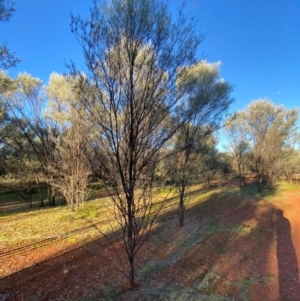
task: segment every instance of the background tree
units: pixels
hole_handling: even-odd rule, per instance
[[[219,149],[218,158],[219,156],[220,166],[220,173],[221,177],[227,178],[231,176],[233,168],[232,167],[232,155],[229,153],[225,151],[220,151]]]
[[[245,186],[245,179],[244,175],[243,175],[247,160],[247,156],[249,148],[248,143],[246,136],[247,135],[246,126],[246,120],[244,112],[239,112],[241,113],[235,114],[234,118],[230,118],[226,121],[224,129],[225,134],[229,142],[230,149],[231,149],[234,155],[241,186]]]
[[[135,266],[135,257],[141,246],[147,238],[155,217],[152,211],[153,203],[153,191],[155,187],[157,162],[161,157],[161,151],[176,131],[170,118],[183,95],[176,87],[177,73],[180,67],[186,66],[195,62],[195,52],[203,37],[195,34],[195,23],[193,19],[184,15],[181,9],[176,21],[172,22],[171,14],[167,12],[167,2],[152,0],[113,0],[103,1],[98,5],[95,0],[89,20],[72,16],[72,31],[82,47],[87,68],[86,77],[94,91],[94,95],[88,98],[83,95],[79,95],[93,122],[94,131],[97,135],[92,146],[94,150],[93,160],[97,159],[97,166],[101,171],[103,184],[111,197],[116,209],[116,217],[122,230],[124,247],[127,253],[129,268],[127,273],[130,288],[134,288]],[[182,70],[181,77],[187,71]]]
[[[168,156],[164,159],[164,163],[165,174],[170,178],[170,182],[178,189],[179,195],[178,211],[179,223],[180,227],[184,225],[184,215],[186,207],[185,201],[187,192],[187,188],[197,177],[197,164],[195,164],[197,157],[199,154],[199,144],[203,143],[204,130],[199,129],[191,123],[187,123],[180,127],[174,138],[174,148],[168,150]]]
[[[210,182],[215,174],[218,172],[222,172],[224,165],[221,154],[217,148],[218,140],[213,134],[209,134],[211,135],[206,136],[199,148],[199,153],[202,154],[198,157],[196,162],[197,166],[197,171],[201,178],[206,181],[208,186],[210,185]]]
[[[36,177],[36,184],[39,188],[41,200],[41,206],[43,206],[43,198],[40,188],[40,182],[47,182],[49,189],[48,197],[50,205],[55,205],[55,197],[53,187],[54,174],[50,172],[53,169],[49,167],[55,163],[55,146],[53,139],[57,132],[55,128],[49,128],[44,117],[44,110],[47,105],[47,101],[43,96],[43,91],[42,82],[37,78],[35,78],[26,73],[18,75],[16,79],[11,78],[2,72],[0,75],[0,87],[1,91],[0,95],[2,111],[2,127],[0,132],[1,138],[1,142],[15,152],[16,156],[24,158],[28,162],[32,162],[33,166],[36,166],[38,173],[39,177]]]
[[[15,56],[15,53],[10,50],[6,42],[3,42],[0,46],[0,69],[4,70],[9,68],[14,67],[20,62],[20,59]],[[0,22],[5,22],[9,20],[16,9],[15,3],[11,1],[7,0],[0,0]]]
[[[28,186],[28,191],[32,191],[33,187],[37,186],[40,192],[41,206],[45,206],[43,202],[44,197],[41,188],[41,183],[48,183],[48,196],[50,205],[55,205],[55,191],[60,191],[71,208],[76,210],[79,205],[83,204],[87,196],[87,180],[90,173],[89,163],[86,158],[87,143],[89,136],[88,129],[88,120],[83,120],[75,94],[76,80],[53,73],[45,92],[40,80],[27,74],[21,74],[14,80],[2,72],[0,78],[2,112],[0,136],[3,144],[6,148],[6,172],[18,179],[22,187]]]
[[[36,147],[35,124],[31,123],[29,117],[32,112],[32,120],[36,117],[31,109],[33,109],[32,105],[38,94],[42,83],[37,79],[33,78],[26,74],[20,74],[16,80],[12,79],[2,72],[0,76],[1,95],[0,96],[3,115],[0,134],[2,146],[7,148],[6,155],[6,171],[21,182],[23,187],[28,185],[28,191],[32,190],[33,186],[40,184],[40,167],[38,156],[39,154],[33,150],[32,146]],[[41,204],[43,207],[43,197],[40,189]],[[28,101],[28,109],[25,108]],[[27,178],[25,175],[27,172]]]
[[[177,109],[177,122],[182,125],[176,136],[175,146],[174,150],[176,154],[173,158],[173,163],[176,173],[176,185],[179,191],[178,215],[181,227],[184,222],[185,202],[185,198],[187,186],[194,174],[190,171],[198,155],[204,156],[204,153],[199,151],[199,145],[203,144],[205,137],[220,128],[221,122],[231,102],[230,93],[232,89],[231,85],[220,78],[219,69],[220,63],[208,63],[204,60],[194,65],[180,69],[179,76],[177,81],[178,89],[186,98]]]
[[[88,126],[89,122],[87,118],[83,119],[84,115],[83,108],[79,107],[78,99],[76,97],[76,79],[53,73],[50,77],[49,83],[47,88],[48,104],[47,116],[50,124],[54,120],[59,134],[53,139],[56,146],[56,164],[52,165],[53,173],[57,174],[53,184],[62,194],[67,203],[73,210],[77,210],[79,205],[83,205],[87,197],[87,181],[91,173],[89,163],[86,157],[88,142],[90,135]]]
[[[2,182],[6,184],[6,186],[15,191],[19,199],[27,204],[31,209],[33,205],[33,195],[36,191],[38,189],[40,196],[41,205],[43,206],[43,200],[44,196],[42,190],[39,186],[40,182],[39,180],[41,176],[41,171],[39,167],[39,162],[33,158],[27,159],[27,157],[14,151],[8,151],[5,156],[5,175],[2,179]]]
[[[291,183],[293,182],[293,179],[298,185],[300,182],[300,154],[299,149],[294,148],[290,149],[289,148],[284,151],[285,152],[284,157],[286,157],[286,159],[281,165],[280,169],[284,175],[285,179]]]
[[[286,161],[291,152],[286,152],[289,148],[293,147],[298,137],[298,133],[296,124],[298,117],[298,111],[295,109],[287,110],[282,106],[277,106],[270,101],[265,99],[261,100],[257,100],[250,103],[244,114],[247,127],[246,128],[247,133],[246,137],[249,142],[250,152],[250,161],[252,170],[257,174],[258,191],[262,192],[262,185],[264,174],[268,183],[271,188],[279,174],[283,172],[281,168],[282,162]]]

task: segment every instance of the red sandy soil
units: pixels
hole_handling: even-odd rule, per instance
[[[158,222],[154,228],[148,241],[144,244],[137,257],[138,285],[135,291],[124,291],[124,276],[118,272],[119,262],[114,253],[110,251],[106,240],[101,238],[97,241],[71,249],[75,245],[65,240],[57,240],[33,249],[27,248],[12,252],[0,248],[0,265],[5,276],[0,281],[0,301],[23,300],[102,300],[111,291],[118,291],[118,300],[167,300],[177,300],[165,294],[169,287],[175,290],[189,290],[191,299],[186,298],[180,300],[207,300],[191,296],[208,296],[217,294],[236,301],[271,301],[279,300],[300,301],[299,265],[300,253],[300,190],[286,193],[284,197],[273,202],[270,198],[266,200],[241,200],[238,196],[232,199],[226,193],[200,205],[190,208],[186,213],[186,225],[179,228],[176,210],[166,213],[158,218]],[[126,254],[120,249],[119,256],[126,260]],[[145,267],[151,265],[156,267],[147,271]]]

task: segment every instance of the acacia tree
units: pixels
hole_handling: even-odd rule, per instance
[[[15,67],[20,61],[20,59],[16,57],[15,53],[12,52],[8,47],[6,42],[3,42],[0,46],[0,70],[9,69],[7,68]],[[15,3],[11,1],[7,0],[0,0],[0,22],[5,22],[9,20],[16,9]]]
[[[192,167],[193,173],[189,175],[187,179],[191,181],[192,178],[196,178],[198,182],[203,180],[207,182],[207,185],[210,185],[210,182],[215,173],[219,171],[223,171],[225,163],[222,157],[222,154],[218,151],[217,146],[218,140],[214,133],[209,133],[201,137],[201,139],[197,140],[197,145],[195,142],[195,151],[196,155],[190,163]]]
[[[41,167],[40,160],[40,154],[37,147],[35,130],[38,124],[36,124],[38,113],[36,110],[35,104],[40,101],[39,96],[39,92],[41,88],[41,82],[37,79],[32,77],[27,74],[20,74],[17,79],[12,79],[2,72],[0,75],[0,88],[1,92],[0,97],[3,112],[3,117],[0,134],[1,141],[5,147],[9,149],[9,156],[7,156],[7,162],[8,172],[12,173],[16,177],[24,184],[28,183],[31,188],[34,185],[38,185],[40,193],[41,203],[43,207],[43,199],[40,187],[40,171]],[[27,179],[24,175],[24,168],[28,174]],[[18,165],[23,168],[16,168]]]
[[[76,210],[79,205],[83,204],[87,196],[87,180],[90,173],[89,164],[85,155],[88,136],[88,122],[82,119],[83,115],[79,115],[79,109],[74,90],[76,85],[76,80],[57,74],[51,74],[49,84],[46,88],[47,100],[44,96],[44,91],[40,80],[27,74],[20,74],[15,80],[1,73],[0,79],[2,118],[0,134],[1,141],[10,151],[6,158],[6,170],[18,178],[22,186],[29,185],[28,192],[36,184],[40,192],[41,206],[44,206],[40,184],[45,181],[48,185],[48,196],[50,205],[55,205],[55,193],[58,189],[72,209]]]
[[[42,82],[37,78],[25,73],[21,74],[15,79],[11,78],[2,72],[0,75],[0,97],[3,114],[2,128],[0,132],[1,138],[1,142],[14,151],[19,157],[21,156],[27,161],[32,163],[35,168],[30,170],[35,171],[36,175],[35,179],[40,191],[41,202],[41,206],[44,206],[43,199],[39,185],[41,181],[46,182],[49,188],[48,196],[50,205],[55,205],[55,198],[53,186],[54,173],[49,171],[53,169],[49,167],[55,163],[55,144],[52,142],[57,132],[55,127],[49,128],[44,117],[43,111],[47,104],[47,102],[43,96]]]
[[[198,155],[202,156],[199,145],[203,142],[206,136],[219,129],[221,121],[231,102],[230,93],[233,87],[220,78],[219,71],[220,63],[209,63],[202,61],[197,64],[180,69],[178,80],[178,88],[185,96],[185,101],[181,103],[177,110],[176,121],[180,123],[185,119],[188,121],[183,123],[176,136],[175,151],[177,153],[174,157],[173,165],[175,166],[175,182],[179,192],[178,214],[179,218],[179,223],[182,227],[184,223],[185,203],[185,199],[187,186],[193,174],[191,170],[190,162],[195,161]],[[184,70],[183,76],[180,74]]]
[[[95,93],[89,97],[79,95],[93,122],[95,136],[93,140],[94,154],[93,159],[97,158],[97,164],[102,176],[102,182],[109,194],[117,210],[116,217],[122,229],[123,241],[129,264],[129,269],[126,273],[130,288],[134,288],[135,270],[135,257],[138,251],[147,238],[156,214],[152,213],[153,197],[153,189],[155,185],[157,163],[161,156],[161,150],[175,133],[177,128],[186,120],[174,127],[170,118],[183,95],[176,87],[178,68],[195,63],[195,52],[203,37],[195,34],[195,22],[180,10],[177,21],[172,22],[171,14],[167,12],[167,5],[164,1],[152,0],[113,0],[103,1],[98,5],[95,0],[89,21],[72,15],[72,31],[82,47],[87,68],[86,77]],[[181,70],[182,79],[186,71]]]
[[[282,106],[275,106],[275,104],[268,100],[263,99],[251,102],[244,114],[247,127],[247,140],[249,141],[251,165],[257,176],[258,191],[261,192],[262,188],[263,176],[265,175],[270,186],[274,183],[279,173],[282,172],[281,167],[282,162],[286,160],[291,153],[286,151],[294,142],[298,135],[296,123],[298,116],[298,111],[295,109],[287,110]]]
[[[195,161],[198,155],[199,155],[197,146],[201,141],[203,137],[201,137],[202,131],[196,126],[188,122],[182,126],[176,134],[174,138],[174,148],[168,152],[171,154],[165,160],[165,170],[167,174],[171,177],[172,183],[178,189],[179,195],[178,209],[179,225],[182,226],[184,225],[184,220],[186,204],[185,203],[187,188],[193,178],[196,177],[196,170]]]
[[[41,173],[40,164],[35,155],[31,150],[30,144],[28,142],[23,133],[18,127],[18,122],[15,120],[9,120],[7,115],[5,122],[2,122],[0,130],[1,152],[3,162],[2,169],[3,180],[6,184],[17,192],[22,201],[26,202],[31,209],[32,205],[32,195],[36,187],[40,188],[39,186]],[[39,189],[40,195],[41,205],[43,205],[43,197],[41,189]],[[32,133],[28,132],[28,136],[32,137]]]
[[[76,79],[53,73],[50,77],[49,83],[47,88],[48,104],[48,109],[46,115],[50,125],[54,120],[59,133],[53,140],[56,147],[56,165],[50,165],[56,174],[53,184],[62,194],[67,203],[73,210],[77,210],[79,205],[83,205],[87,197],[87,184],[88,178],[91,173],[89,163],[86,157],[89,135],[88,127],[89,123],[87,118],[83,119],[84,115],[83,108],[79,107],[78,99],[76,97]]]
[[[230,147],[234,155],[239,175],[240,182],[240,186],[245,186],[245,180],[244,173],[245,165],[247,161],[247,156],[249,148],[246,136],[247,135],[246,126],[246,121],[244,113],[240,112],[241,113],[235,114],[234,118],[228,118],[225,124],[224,131],[229,142]]]
[[[300,178],[300,154],[299,149],[293,148],[288,148],[284,151],[284,155],[287,159],[281,164],[280,168],[282,171],[284,175],[286,180],[292,183],[293,179],[297,179],[297,183]]]

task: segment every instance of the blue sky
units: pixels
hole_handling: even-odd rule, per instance
[[[198,32],[206,32],[207,36],[199,49],[199,58],[204,53],[208,62],[222,61],[221,76],[235,86],[232,95],[236,102],[231,106],[231,111],[243,109],[252,100],[260,98],[269,98],[278,105],[283,104],[287,109],[300,107],[300,0],[187,0],[187,10],[192,12],[198,19]],[[11,49],[18,50],[18,54],[23,61],[15,68],[8,71],[11,76],[16,76],[18,72],[27,72],[42,79],[45,85],[52,71],[62,73],[66,71],[64,61],[70,59],[82,65],[82,57],[80,47],[70,31],[70,11],[88,16],[90,1],[84,0],[53,0],[49,1],[31,0],[14,0],[19,8],[8,23],[0,23],[0,41],[6,40]],[[169,0],[170,11],[174,11],[182,1],[175,0]]]

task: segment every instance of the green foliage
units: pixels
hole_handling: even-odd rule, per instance
[[[9,0],[0,0],[0,22],[4,22],[9,20],[12,15],[15,11],[16,10],[16,6],[15,6],[14,2],[13,2]]]
[[[68,237],[68,240],[72,243],[74,244],[78,241],[76,237]]]
[[[13,67],[15,67],[20,61],[20,59],[16,57],[14,52],[11,51],[8,47],[6,42],[4,42],[0,47],[0,71],[3,70]],[[0,22],[5,22],[9,20],[16,9],[16,7],[15,3],[9,0],[0,0]]]
[[[261,192],[263,181],[267,182],[267,187],[272,189],[274,184],[280,175],[286,174],[287,179],[289,173],[293,172],[290,164],[297,155],[296,144],[299,140],[299,134],[297,126],[298,110],[294,109],[290,110],[286,110],[283,106],[277,106],[269,100],[264,99],[260,99],[250,103],[246,110],[237,113],[235,119],[228,121],[227,130],[238,164],[239,175],[247,163],[249,169],[256,174],[258,182],[258,191]]]
[[[151,213],[153,198],[153,189],[156,185],[158,165],[163,156],[162,151],[174,135],[177,129],[171,117],[186,96],[174,87],[180,67],[194,65],[196,50],[204,37],[195,31],[195,19],[185,15],[181,8],[175,22],[167,8],[167,2],[163,0],[115,0],[111,1],[103,1],[100,6],[95,0],[89,19],[72,16],[71,29],[83,50],[87,71],[83,74],[75,68],[71,69],[80,79],[78,95],[91,123],[89,130],[94,133],[90,144],[93,148],[89,157],[94,174],[100,175],[102,183],[109,192],[117,209],[116,216],[127,237],[123,236],[123,243],[131,266],[127,273],[130,278],[131,287],[134,287],[134,270],[133,263],[136,252],[146,240],[156,215]],[[86,86],[92,92],[86,97]],[[188,71],[181,71],[181,76]]]

